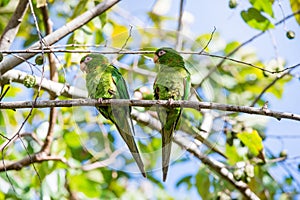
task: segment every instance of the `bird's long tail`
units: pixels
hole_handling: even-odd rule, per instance
[[[142,160],[138,149],[136,144],[132,133],[133,133],[130,129],[130,124],[129,126],[130,120],[131,119],[128,119],[128,123],[125,124],[129,127],[127,128],[121,128],[117,126],[118,129],[123,139],[127,145],[130,151],[138,166],[143,176],[146,177],[146,173],[144,167],[143,161]],[[125,131],[126,130],[128,131]]]
[[[171,152],[172,145],[173,131],[173,126],[169,127],[163,127],[162,134],[162,163],[163,177],[163,181],[166,181],[169,165]]]
[[[169,166],[171,153],[172,144],[173,134],[178,123],[180,118],[181,113],[181,109],[180,108],[176,108],[174,109],[167,109],[166,112],[161,112],[160,119],[163,125],[162,130],[162,159],[163,181],[166,181]],[[164,120],[163,118],[165,118],[165,122]]]

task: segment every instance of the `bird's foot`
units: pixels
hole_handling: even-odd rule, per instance
[[[98,97],[97,102],[101,104],[103,102],[103,98],[99,98]]]
[[[169,100],[168,98],[168,103],[167,104],[171,106],[174,102],[174,101],[171,97]]]

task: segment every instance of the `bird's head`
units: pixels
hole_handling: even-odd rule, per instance
[[[155,62],[153,63],[157,63],[170,66],[170,65],[174,64],[179,65],[184,64],[184,62],[182,56],[175,50],[171,48],[167,47],[163,47],[158,49],[157,49],[154,55],[153,61]]]
[[[81,58],[80,63],[80,67],[81,71],[88,73],[93,71],[96,70],[97,67],[101,66],[105,66],[109,64],[109,63],[108,59],[104,56],[100,54],[89,54]]]

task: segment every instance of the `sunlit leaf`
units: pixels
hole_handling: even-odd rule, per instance
[[[228,159],[228,163],[231,165],[234,165],[236,162],[241,161],[243,160],[241,156],[238,153],[236,146],[232,145],[230,145],[226,144],[226,150],[225,155],[226,155]]]
[[[5,124],[4,119],[4,117],[1,110],[0,112],[0,127],[4,126]]]
[[[7,118],[9,122],[10,125],[15,126],[17,125],[16,115],[16,111],[12,110],[6,110]]]
[[[112,36],[111,34],[112,42],[112,46],[121,48],[126,42],[126,40],[127,40],[129,36],[129,32],[127,27],[121,25],[115,24],[114,23],[113,29]]]
[[[250,2],[253,6],[255,8],[260,11],[262,11],[268,14],[273,17],[274,17],[274,15],[272,7],[272,2],[268,0],[250,0]]]
[[[246,11],[242,11],[241,14],[241,15],[243,19],[250,27],[260,30],[264,31],[269,29],[274,28],[274,25],[265,17],[261,14],[261,12],[254,8],[250,8]]]
[[[77,133],[73,132],[66,132],[64,135],[65,142],[71,147],[80,147],[81,145],[81,143]]]
[[[236,41],[235,41],[228,43],[225,48],[224,50],[225,54],[229,54],[231,52],[240,45],[240,43]]]
[[[237,136],[248,148],[250,152],[256,156],[263,150],[263,146],[262,139],[256,130],[251,131],[253,132],[242,132],[237,134]]]
[[[298,11],[299,13],[300,7],[300,1],[298,0],[290,0],[290,2],[291,8],[293,12],[297,12]],[[294,16],[299,25],[300,25],[300,14],[298,14]]]

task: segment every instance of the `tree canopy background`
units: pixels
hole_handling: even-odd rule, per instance
[[[299,120],[298,91],[299,83],[300,5],[298,1],[268,1],[260,0],[220,2],[216,1],[202,2],[188,0],[118,1],[94,1],[26,0],[22,1],[0,0],[0,50],[2,58],[0,64],[1,101],[0,108],[0,146],[1,150],[0,175],[0,199],[92,199],[131,198],[180,199],[184,198],[227,199],[245,197],[249,199],[289,199],[299,197],[300,184],[299,169],[299,153],[297,146],[299,142]],[[169,46],[177,49],[185,59],[192,76],[193,87],[204,102],[220,103],[208,109],[185,108],[179,128],[174,139],[175,144],[172,153],[172,159],[167,182],[161,181],[161,137],[154,107],[133,107],[132,116],[135,120],[136,137],[148,172],[148,178],[144,179],[139,173],[135,163],[113,125],[90,106],[39,108],[25,108],[26,102],[19,106],[24,109],[16,108],[16,101],[28,101],[59,100],[63,103],[70,99],[87,98],[84,76],[79,68],[80,57],[90,52],[104,53],[115,66],[119,68],[127,82],[132,99],[152,100],[152,86],[157,70],[152,60],[154,50],[163,46]],[[194,95],[190,101],[198,102]],[[235,110],[229,111],[234,106]]]

